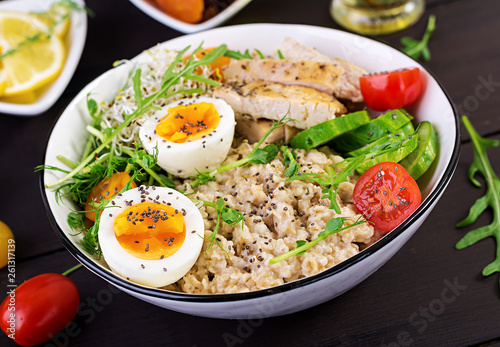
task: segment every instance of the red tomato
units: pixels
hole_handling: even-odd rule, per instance
[[[353,190],[353,200],[355,205],[361,213],[365,214],[367,220],[373,222],[374,228],[384,232],[391,231],[404,221],[405,219],[417,209],[421,202],[421,195],[420,190],[416,182],[402,166],[393,162],[384,162],[371,167],[360,177]]]
[[[55,273],[37,275],[18,286],[15,291],[7,296],[0,306],[0,328],[9,336],[15,336],[14,342],[22,346],[33,346],[43,343],[62,330],[72,321],[77,312],[80,300],[78,290],[74,282],[65,276]]]
[[[408,106],[413,103],[421,92],[421,80],[419,68],[410,68],[393,71],[367,75],[360,77],[360,89],[366,104],[375,111],[384,111],[390,109],[396,109]]]

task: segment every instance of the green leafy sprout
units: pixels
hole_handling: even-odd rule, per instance
[[[428,47],[428,43],[432,35],[436,28],[436,20],[435,15],[430,15],[428,19],[426,30],[422,39],[420,40],[416,40],[410,37],[405,37],[401,38],[401,43],[404,47],[400,50],[417,61],[421,55],[425,61],[429,61],[431,57],[430,51]]]
[[[273,258],[269,261],[269,265],[275,264],[291,257],[304,254],[307,250],[326,238],[331,235],[347,229],[367,222],[361,215],[354,223],[344,226],[344,223],[350,219],[346,217],[331,218],[333,219],[328,220],[323,231],[318,234],[317,238],[309,242],[304,240],[300,240],[296,241],[296,248],[290,251]]]
[[[208,201],[202,200],[196,200],[201,203],[205,206],[210,207],[215,209],[217,213],[217,218],[216,225],[208,238],[203,240],[210,242],[205,252],[207,252],[212,249],[215,243],[222,251],[226,253],[229,263],[231,263],[229,254],[220,243],[220,241],[217,237],[218,231],[223,220],[226,223],[231,226],[236,226],[240,221],[242,224],[242,229],[244,224],[244,217],[240,212],[225,206],[225,202],[222,198],[218,198],[216,203]]]
[[[275,159],[275,158],[279,152],[279,147],[273,143],[260,148],[270,134],[276,129],[294,120],[287,118],[288,113],[278,121],[273,123],[272,125],[247,156],[237,161],[218,167],[217,169],[207,173],[200,173],[191,183],[191,187],[194,188],[202,184],[215,180],[216,174],[228,171],[246,164],[265,164],[270,162]]]
[[[337,191],[340,183],[347,181],[347,177],[353,175],[354,171],[359,165],[367,160],[392,151],[396,151],[400,148],[405,145],[405,140],[393,140],[385,143],[377,148],[374,152],[361,154],[357,156],[348,158],[339,163],[335,164],[343,169],[339,172],[336,172],[333,166],[325,168],[326,173],[317,173],[299,172],[299,165],[297,161],[297,154],[292,150],[285,146],[281,147],[287,168],[284,173],[288,178],[287,181],[304,180],[314,182],[324,188],[321,192],[325,194],[320,198],[327,198],[330,202],[329,208],[334,210],[338,214],[342,213],[337,201]],[[348,228],[368,222],[362,215],[354,223],[342,228],[343,223],[347,220],[345,217],[333,218],[327,222],[325,230],[320,233],[316,239],[310,242],[303,240],[296,241],[297,248],[272,259],[269,263],[271,265],[293,256],[303,254],[310,248],[331,234],[344,230]]]
[[[91,126],[87,128],[93,135],[99,139],[99,145],[84,158],[69,172],[64,176],[50,184],[46,184],[46,188],[52,188],[58,186],[71,179],[83,170],[104,150],[108,149],[115,137],[124,129],[136,119],[145,113],[150,110],[156,110],[159,108],[153,104],[159,98],[169,98],[177,94],[189,94],[200,93],[203,91],[201,88],[181,89],[174,91],[169,91],[173,86],[179,83],[180,79],[183,78],[200,82],[219,87],[220,83],[211,79],[195,74],[195,70],[198,66],[210,64],[222,55],[227,49],[225,45],[221,45],[197,61],[191,56],[179,72],[175,72],[174,69],[177,65],[183,62],[183,56],[190,47],[189,46],[179,52],[174,60],[164,74],[162,78],[161,86],[158,91],[146,97],[143,97],[141,86],[141,70],[138,68],[133,76],[133,83],[134,95],[137,106],[136,110],[124,117],[124,121],[115,128],[108,128],[103,131],[99,131]],[[89,106],[94,110],[94,104],[92,101]],[[195,53],[201,49],[201,45],[193,52]],[[98,116],[94,112],[95,120]],[[92,137],[88,140],[93,141]]]
[[[483,276],[488,276],[496,272],[500,272],[500,180],[492,168],[486,152],[487,148],[498,147],[500,142],[496,140],[488,139],[481,137],[476,131],[466,116],[462,116],[462,121],[471,138],[474,152],[474,158],[467,175],[474,186],[481,187],[481,183],[474,177],[479,173],[484,177],[487,186],[485,195],[477,200],[470,209],[468,215],[464,220],[457,224],[457,227],[465,227],[470,225],[475,222],[480,215],[489,207],[493,212],[493,219],[491,224],[484,226],[468,232],[456,245],[456,249],[462,249],[472,245],[479,241],[489,237],[495,237],[497,247],[495,260],[484,268],[482,272]]]
[[[177,94],[191,94],[204,92],[201,88],[182,89],[171,91],[172,87],[180,82],[181,78],[200,82],[219,87],[219,82],[196,74],[196,67],[209,64],[224,54],[227,48],[223,44],[198,60],[193,57],[196,52],[201,49],[201,44],[184,64],[183,56],[190,46],[179,52],[162,77],[161,85],[158,91],[146,97],[142,96],[141,81],[141,69],[136,70],[132,77],[134,94],[137,107],[132,113],[124,116],[124,121],[115,127],[105,129],[101,127],[103,114],[99,109],[97,102],[88,95],[87,100],[87,108],[92,120],[86,129],[90,134],[80,161],[74,162],[62,156],[58,156],[59,160],[68,166],[68,170],[46,165],[39,166],[34,170],[52,170],[64,173],[63,177],[46,185],[46,188],[51,188],[55,190],[56,198],[59,202],[61,197],[67,195],[79,206],[85,206],[87,197],[94,187],[106,177],[110,177],[114,172],[125,172],[131,174],[133,180],[151,185],[156,184],[176,189],[175,183],[170,175],[165,175],[157,164],[157,153],[151,155],[137,146],[133,147],[121,146],[118,155],[116,150],[116,144],[113,140],[124,129],[136,119],[148,111],[159,109],[153,103],[160,98],[169,98]],[[101,254],[98,242],[99,213],[109,201],[102,200],[99,204],[92,206],[96,212],[96,220],[93,226],[87,229],[83,223],[84,211],[72,211],[68,217],[68,223],[75,232],[84,234],[82,246],[89,254],[99,257]],[[174,71],[175,66],[182,66],[179,71]],[[127,184],[123,191],[130,189],[131,185]]]

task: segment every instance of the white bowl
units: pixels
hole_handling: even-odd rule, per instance
[[[432,176],[427,178],[422,194],[424,198],[420,207],[401,225],[374,244],[351,258],[316,275],[264,290],[238,294],[195,295],[150,288],[127,281],[111,272],[104,264],[89,257],[77,243],[82,236],[72,236],[65,219],[73,206],[67,199],[64,204],[56,204],[54,192],[43,188],[45,183],[53,182],[57,177],[56,173],[47,170],[41,176],[42,193],[47,210],[59,237],[70,252],[90,270],[127,293],[156,305],[177,311],[199,316],[223,318],[259,318],[287,314],[305,309],[336,297],[359,283],[375,271],[396,253],[420,226],[436,204],[450,180],[458,162],[459,152],[459,134],[458,117],[448,96],[433,76],[415,61],[398,51],[384,44],[352,34],[331,29],[300,25],[252,24],[216,29],[175,39],[161,44],[171,49],[181,49],[189,45],[197,46],[203,41],[207,47],[225,43],[232,49],[239,50],[256,48],[265,53],[272,53],[281,43],[284,38],[289,36],[318,49],[323,53],[348,60],[370,71],[384,71],[413,66],[420,67],[424,80],[424,95],[409,109],[418,121],[429,120],[435,127],[440,139],[440,150]],[[69,105],[53,128],[46,148],[45,165],[61,165],[56,158],[57,154],[76,160],[83,150],[86,135],[82,130],[90,120],[86,107],[86,97],[89,92],[95,97],[110,101],[123,84],[133,63],[122,65],[107,72],[84,88]]]
[[[192,33],[213,28],[220,25],[228,20],[245,7],[251,0],[237,0],[221,12],[208,20],[197,24],[190,24],[176,19],[163,12],[154,2],[154,0],[130,0],[133,4],[146,14],[165,25],[184,33]]]
[[[82,11],[73,11],[71,18],[71,24],[64,43],[67,55],[64,67],[57,79],[44,87],[41,95],[36,102],[29,104],[20,104],[4,102],[0,102],[0,113],[28,116],[38,115],[49,109],[59,98],[65,90],[75,71],[81,56],[85,43],[87,31],[87,14]],[[0,10],[10,10],[26,12],[42,12],[47,10],[50,5],[51,1],[29,0],[10,0],[0,2]],[[78,5],[83,6],[84,0],[74,0]]]

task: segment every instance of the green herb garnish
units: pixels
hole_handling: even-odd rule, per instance
[[[430,15],[428,19],[426,30],[423,37],[420,41],[414,39],[410,37],[404,37],[400,40],[404,47],[400,50],[417,61],[421,55],[425,61],[430,61],[431,55],[428,45],[429,40],[435,30],[436,26],[436,19],[434,15]]]
[[[269,265],[272,265],[294,256],[304,254],[307,250],[326,238],[331,235],[347,229],[367,222],[361,215],[354,223],[343,227],[344,223],[350,218],[344,217],[333,218],[327,221],[325,228],[326,229],[319,233],[317,238],[309,242],[304,240],[300,240],[296,241],[296,248],[279,256],[273,258],[269,261]]]
[[[336,198],[337,194],[337,189],[340,183],[347,181],[347,176],[353,175],[353,172],[358,165],[365,160],[365,156],[359,156],[350,161],[345,169],[338,174],[333,167],[325,167],[326,174],[320,173],[297,172],[288,178],[287,181],[300,180],[305,180],[314,182],[323,187],[322,193],[326,193],[320,198],[328,198],[330,201],[330,209],[333,209],[339,215],[341,211]]]
[[[260,147],[271,133],[276,129],[294,120],[286,118],[288,113],[278,121],[273,123],[271,127],[258,142],[250,153],[245,157],[237,161],[219,167],[211,172],[205,173],[201,173],[191,182],[191,186],[194,188],[201,184],[203,184],[215,180],[215,174],[225,172],[235,168],[240,167],[246,164],[265,164],[270,162],[275,159],[275,158],[279,152],[279,146],[272,144],[267,145],[261,149]]]
[[[284,176],[290,177],[294,176],[298,171],[300,167],[297,161],[296,160],[297,156],[296,152],[292,151],[289,147],[283,146],[282,145],[282,150],[284,158],[284,163],[287,168],[284,172]]]
[[[490,224],[468,232],[456,245],[456,249],[462,249],[488,237],[495,237],[497,247],[496,254],[496,259],[484,268],[482,272],[483,276],[488,276],[496,272],[500,272],[500,180],[492,168],[487,156],[486,149],[494,147],[498,147],[500,142],[496,140],[488,139],[481,137],[475,130],[466,116],[462,116],[462,121],[471,138],[474,152],[474,158],[468,172],[469,180],[477,187],[481,187],[481,183],[474,178],[478,172],[482,174],[486,182],[487,190],[485,195],[477,200],[470,209],[467,218],[457,224],[457,227],[464,227],[474,223],[481,214],[489,207],[493,210],[493,220]]]
[[[219,241],[217,237],[218,231],[220,227],[221,221],[223,221],[229,225],[234,226],[240,222],[242,223],[242,229],[244,224],[244,217],[240,212],[225,206],[224,207],[225,201],[221,198],[219,198],[216,203],[210,202],[211,201],[200,200],[203,204],[205,206],[211,207],[215,209],[217,213],[217,218],[216,225],[213,230],[209,237],[205,240],[210,242],[206,250],[206,252],[212,249],[215,244],[222,250],[226,253],[230,264],[230,256],[228,252],[223,248]]]
[[[182,88],[175,91],[169,91],[173,86],[179,83],[181,78],[189,80],[193,80],[215,86],[220,86],[219,82],[195,74],[195,70],[198,66],[210,64],[226,52],[226,45],[221,45],[200,59],[195,61],[193,57],[197,51],[201,50],[201,44],[179,72],[174,72],[174,68],[183,62],[183,56],[190,47],[189,46],[179,52],[174,60],[163,75],[160,89],[157,92],[143,98],[141,86],[141,71],[139,68],[133,76],[133,86],[135,99],[138,106],[134,112],[125,116],[124,121],[115,128],[108,128],[101,132],[97,129],[91,130],[92,134],[99,139],[100,144],[90,153],[74,168],[63,177],[49,184],[46,184],[46,188],[50,188],[55,187],[71,179],[93,161],[102,151],[107,149],[111,144],[113,139],[124,129],[137,118],[150,110],[159,108],[153,104],[159,98],[169,98],[177,94],[191,94],[203,92],[200,88],[186,89]],[[92,129],[88,127],[87,130]]]
[[[253,59],[253,56],[251,55],[249,50],[248,49],[244,52],[242,53],[238,51],[228,50],[224,53],[224,57],[225,55],[226,57],[238,60],[243,59]]]

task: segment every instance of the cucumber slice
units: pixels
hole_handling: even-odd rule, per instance
[[[344,154],[355,150],[382,137],[387,134],[395,132],[400,128],[411,121],[412,117],[403,109],[398,109],[386,113],[370,121],[370,122],[337,137],[329,144],[339,153]]]
[[[358,174],[362,174],[371,167],[379,163],[388,161],[393,162],[400,162],[404,158],[414,151],[417,147],[418,143],[418,134],[415,133],[402,143],[399,147],[395,149],[371,158],[363,162],[358,166],[356,170]]]
[[[400,161],[400,165],[404,167],[412,177],[416,180],[424,173],[428,170],[435,158],[436,158],[439,146],[439,141],[436,133],[431,123],[427,121],[423,121],[417,126],[416,134],[418,135],[419,141],[417,148],[409,155]]]
[[[371,153],[378,151],[395,141],[407,139],[415,132],[412,122],[409,122],[395,132],[384,136],[377,140],[365,145],[364,146],[353,151],[347,153],[346,156],[350,157],[354,157]]]
[[[366,110],[352,113],[323,122],[313,126],[301,132],[289,141],[292,147],[308,150],[326,143],[329,141],[342,134],[369,122],[370,122],[371,118]]]

